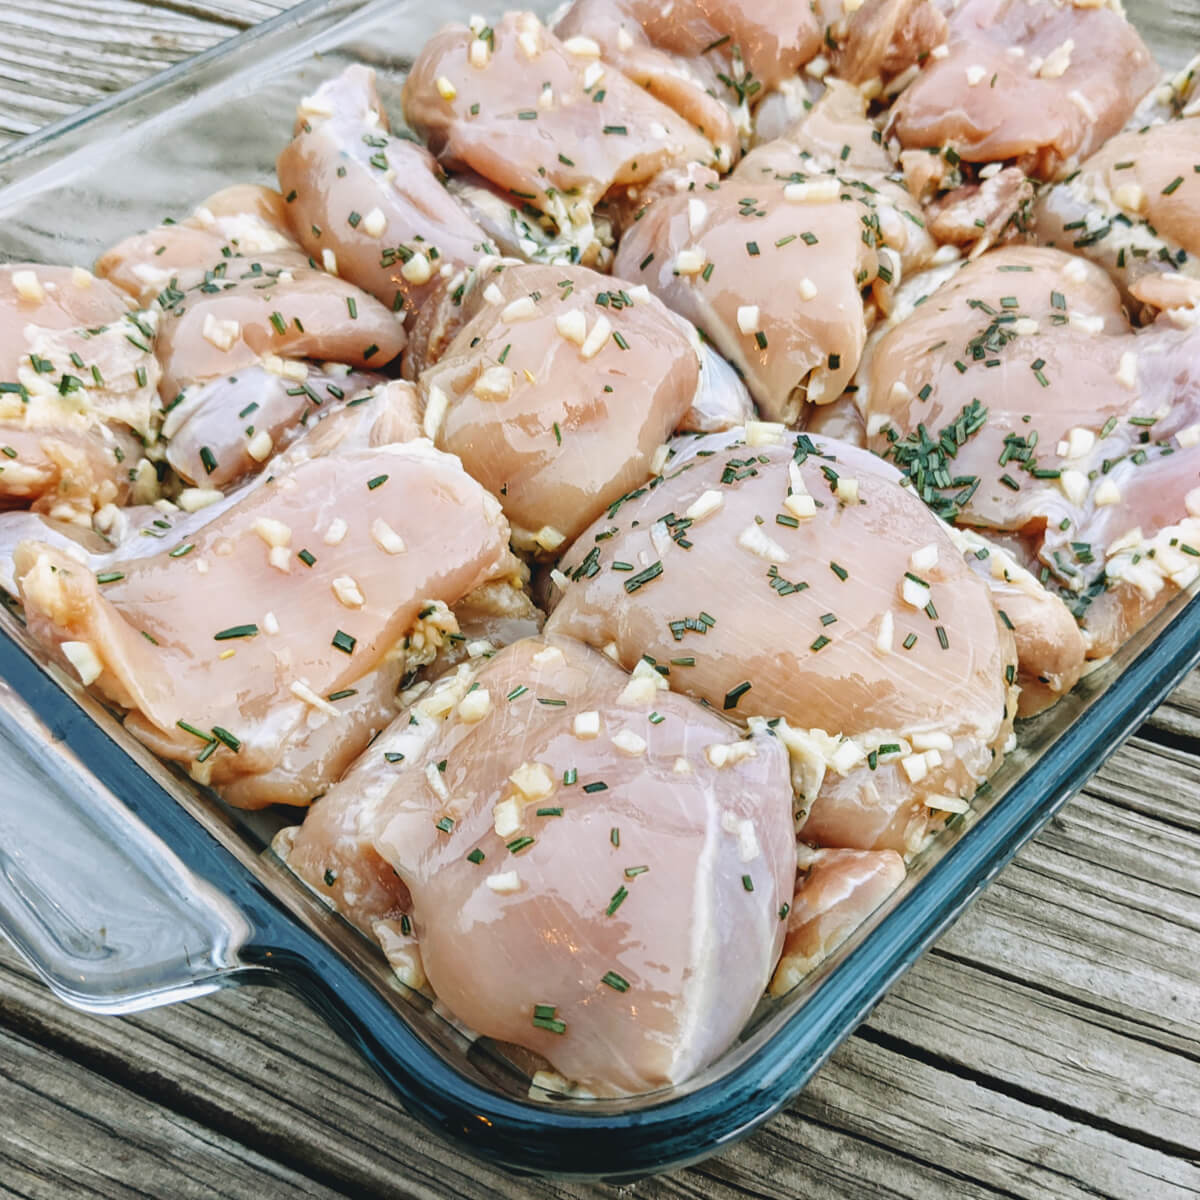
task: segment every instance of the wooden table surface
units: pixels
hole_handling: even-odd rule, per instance
[[[791,1108],[745,1142],[703,1165],[619,1190],[633,1198],[682,1197],[1111,1197],[1150,1200],[1200,1194],[1200,678],[1194,675],[1001,877],[833,1056]],[[88,1018],[58,1004],[6,946],[0,944],[0,1195],[54,1200],[78,1196],[129,1197],[566,1197],[616,1195],[616,1188],[518,1180],[459,1157],[410,1120],[368,1068],[299,1001],[280,991],[246,988],[130,1018]],[[5,0],[0,6],[0,142],[28,132],[279,12],[285,0]]]

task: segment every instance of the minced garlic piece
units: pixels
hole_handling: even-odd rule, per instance
[[[1121,385],[1132,389],[1136,387],[1137,379],[1137,354],[1133,351],[1125,351],[1121,356],[1115,378]]]
[[[846,476],[840,476],[836,485],[836,495],[841,502],[846,504],[857,503],[859,498],[859,490],[857,478]]]
[[[720,492],[713,490],[707,490],[686,509],[685,516],[694,523],[701,521],[719,510],[723,504],[723,497]]]
[[[538,801],[548,796],[554,791],[554,779],[549,770],[544,764],[536,762],[525,762],[508,777],[510,781],[527,801]]]
[[[261,626],[264,632],[269,635],[275,635],[279,633],[280,626],[276,615],[269,610],[264,616],[261,622]]]
[[[740,305],[737,310],[737,322],[740,332],[745,335],[752,335],[759,330],[760,320],[760,309],[758,305]]]
[[[576,714],[573,724],[574,735],[581,740],[590,740],[599,736],[601,725],[600,714],[596,711],[587,711]]]
[[[745,424],[745,441],[747,446],[753,447],[780,444],[783,440],[786,427],[782,422],[775,422],[751,420]]]
[[[485,369],[476,380],[472,389],[475,395],[486,401],[500,401],[508,398],[512,393],[514,378],[512,370],[504,366],[497,365]]]
[[[460,719],[467,723],[475,723],[487,716],[491,709],[490,692],[484,688],[477,688],[466,695],[459,703],[457,711]]]
[[[271,567],[285,573],[290,573],[290,566],[291,558],[289,549],[284,546],[273,546],[268,553],[268,562]]]
[[[339,603],[348,608],[361,608],[365,603],[365,598],[356,580],[349,576],[339,576],[332,581],[331,588]]]
[[[332,716],[337,716],[341,715],[336,707],[313,691],[305,682],[299,680],[292,683],[289,690],[295,697],[311,707]]]
[[[924,779],[928,771],[927,762],[924,754],[912,754],[904,757],[900,761],[900,765],[911,783],[917,783]]]
[[[206,314],[201,330],[202,336],[216,348],[224,352],[228,352],[239,337],[241,332],[241,327],[239,321],[218,319],[211,312]]]
[[[811,300],[816,297],[818,293],[818,289],[815,283],[809,277],[805,277],[800,280],[798,287],[800,298],[806,301]]]
[[[1087,496],[1089,483],[1086,473],[1073,469],[1063,470],[1059,478],[1060,487],[1066,497],[1075,505],[1082,505]]]
[[[490,50],[487,42],[479,38],[474,38],[469,45],[468,58],[471,66],[480,69],[486,68],[490,60]]]
[[[930,750],[947,751],[953,750],[953,739],[949,734],[942,731],[926,731],[922,732],[914,732],[909,738],[912,748],[916,751],[926,752]]]
[[[72,268],[72,272],[71,276],[72,282],[77,288],[84,289],[90,288],[95,280],[95,276],[89,270],[77,266]]]
[[[537,307],[535,302],[531,296],[526,295],[511,301],[501,312],[500,319],[507,322],[522,320],[536,316]]]
[[[693,275],[700,274],[705,268],[707,261],[706,253],[702,247],[692,247],[680,251],[675,258],[674,269],[678,275]]]
[[[520,890],[521,884],[519,873],[515,870],[489,875],[485,881],[488,888],[495,892],[503,894],[514,893]]]
[[[273,518],[265,517],[259,517],[251,528],[269,547],[280,547],[290,545],[293,530],[284,523]]]
[[[498,837],[505,838],[509,837],[520,828],[522,817],[520,804],[513,798],[508,798],[497,803],[493,809],[493,827]]]
[[[784,199],[793,203],[804,203],[825,202],[838,199],[841,189],[841,182],[835,177],[830,177],[799,183],[788,183],[784,189]]]
[[[189,513],[198,511],[223,499],[223,493],[215,489],[193,488],[184,488],[175,501],[182,510]]]
[[[631,757],[636,757],[645,753],[647,746],[645,739],[630,730],[622,730],[613,736],[612,743],[620,752]]]
[[[690,233],[694,237],[699,234],[705,223],[708,213],[708,207],[702,199],[689,198],[687,209]]]
[[[542,549],[548,552],[552,552],[560,547],[566,540],[565,534],[553,527],[546,525],[533,534],[533,541]]]
[[[1096,507],[1101,507],[1119,504],[1122,499],[1120,490],[1116,483],[1110,478],[1106,477],[1098,484],[1093,497],[1093,501]]]
[[[719,769],[729,766],[733,766],[746,759],[756,757],[757,753],[755,746],[750,741],[739,741],[728,744],[713,744],[706,747],[705,755],[711,765]]]
[[[770,563],[783,564],[790,561],[790,556],[785,549],[767,535],[759,525],[752,523],[743,530],[736,540],[738,545]]]
[[[1113,200],[1120,209],[1136,213],[1140,213],[1145,209],[1147,198],[1144,190],[1138,183],[1125,183],[1116,187],[1112,194]]]
[[[375,238],[381,238],[387,227],[387,218],[380,208],[375,207],[363,217],[360,227],[368,236]]]
[[[371,536],[378,546],[385,552],[392,555],[404,553],[406,548],[404,541],[398,533],[392,529],[388,523],[381,518],[376,518],[372,523],[370,530]]]
[[[903,602],[916,609],[924,609],[931,599],[931,589],[929,585],[905,575],[903,578],[901,591]]]
[[[81,682],[85,687],[90,685],[103,673],[103,663],[90,643],[83,641],[66,641],[61,644],[62,652],[78,673]]]
[[[422,285],[428,282],[433,275],[431,263],[424,253],[417,251],[401,266],[401,275],[405,280],[418,286]]]
[[[435,442],[441,430],[449,405],[449,399],[445,392],[435,385],[431,385],[429,389],[422,421],[422,431],[426,437]]]
[[[436,90],[441,98],[447,102],[452,101],[457,97],[457,90],[451,80],[443,74],[437,78],[435,84]]]
[[[270,456],[274,447],[273,439],[267,430],[258,430],[249,440],[246,447],[248,455],[257,462],[265,462]]]
[[[345,537],[348,531],[348,526],[345,520],[341,518],[335,518],[328,527],[323,537],[324,543],[328,545],[335,545],[340,544]]]
[[[597,42],[590,38],[582,36],[573,36],[564,41],[563,46],[567,53],[582,57],[598,58],[600,54],[600,48]]]
[[[894,618],[890,609],[882,614],[876,639],[876,648],[880,653],[887,654],[892,653],[894,634]]]
[[[1068,38],[1047,54],[1038,72],[1039,78],[1050,79],[1060,78],[1070,67],[1074,42],[1072,38]]]
[[[555,325],[557,331],[564,339],[582,347],[587,337],[587,323],[585,314],[580,309],[573,309],[559,314],[556,318]]]
[[[914,571],[929,571],[938,564],[938,548],[935,543],[931,543],[912,552],[910,556],[910,565]]]
[[[1074,427],[1069,431],[1066,439],[1057,445],[1058,456],[1069,459],[1076,459],[1084,457],[1091,452],[1095,444],[1096,436],[1092,431],[1082,427]]]
[[[335,252],[329,248],[322,249],[322,266],[326,273],[337,276],[338,272],[338,265]]]
[[[987,77],[987,72],[986,68],[978,64],[974,64],[966,69],[966,79],[968,86],[975,87]]]
[[[602,315],[598,318],[581,347],[581,354],[583,358],[589,360],[597,355],[606,343],[612,332],[612,326],[608,318]]]
[[[1181,429],[1176,435],[1176,439],[1181,448],[1190,448],[1200,443],[1200,424],[1194,424]]]
[[[12,272],[11,277],[12,284],[19,298],[30,303],[41,303],[45,298],[45,290],[35,271],[28,269],[23,269]]]

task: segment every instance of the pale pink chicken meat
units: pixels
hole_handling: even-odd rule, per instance
[[[1152,315],[1155,310],[1194,304],[1200,297],[1200,176],[1193,168],[1200,160],[1200,115],[1117,134],[1086,161],[1072,178],[1042,192],[1035,207],[1032,232],[1039,243],[1083,255],[1102,266],[1118,286],[1132,310]]]
[[[823,849],[811,853],[807,868],[801,875],[789,910],[784,948],[770,988],[773,995],[784,995],[831,953],[890,895],[903,883],[906,874],[904,860],[892,850],[874,851],[839,849]]]
[[[675,311],[697,326],[738,370],[762,413],[773,420],[794,421],[804,402],[826,403],[836,399],[853,375],[867,335],[861,291],[877,277],[876,213],[858,200],[855,189],[826,174],[791,183],[735,177],[718,183],[712,178],[654,200],[623,235],[614,264],[614,273],[647,286]]]
[[[824,175],[836,175],[847,194],[852,194],[873,213],[875,220],[870,235],[881,255],[883,269],[874,291],[885,301],[889,287],[900,284],[902,274],[915,273],[930,262],[937,246],[926,230],[921,204],[909,194],[875,123],[867,117],[868,101],[859,89],[831,77],[822,96],[808,113],[776,140],[761,143],[740,162],[732,175],[752,188],[761,182],[800,182]]]
[[[993,611],[986,586],[968,569],[946,532],[884,462],[849,445],[750,427],[753,445],[727,435],[693,439],[669,464],[659,487],[639,489],[582,535],[559,568],[567,580],[546,629],[609,650],[628,668],[646,655],[672,686],[739,720],[784,718],[777,731],[792,750],[802,836],[821,845],[906,851],[916,849],[930,825],[930,812],[956,810],[987,774],[1009,735],[1015,704],[1013,642]]]
[[[405,903],[373,855],[382,856],[411,894],[412,944],[403,947],[404,978],[427,982],[450,1014],[480,1034],[536,1052],[573,1084],[598,1094],[637,1093],[680,1082],[727,1048],[758,1002],[777,960],[796,871],[787,757],[781,742],[762,731],[748,738],[717,715],[658,687],[653,672],[631,677],[599,653],[570,640],[538,637],[518,641],[484,663],[447,678],[398,719],[318,805],[286,854],[309,882],[337,874],[328,894],[367,925]],[[349,871],[355,900],[344,895]]]
[[[746,122],[746,111],[796,74],[822,47],[816,15],[807,7],[778,0],[750,7],[730,0],[678,0],[672,5],[656,0],[576,0],[554,27],[562,39],[583,37],[597,42],[603,58],[676,112],[717,146],[723,167],[734,163],[740,151],[739,129]]]
[[[450,25],[430,39],[417,58],[404,86],[403,105],[406,118],[448,169],[469,169],[554,219],[560,231],[573,237],[584,260],[598,249],[591,209],[611,189],[644,183],[668,166],[715,161],[715,147],[670,109],[612,67],[600,63],[594,42],[561,41],[530,13],[508,13],[495,27]]]
[[[424,442],[395,443],[392,397],[384,395],[320,423],[310,444],[298,443],[278,460],[273,472],[176,546],[164,540],[159,554],[122,561],[118,569],[95,575],[62,552],[35,542],[17,546],[14,570],[32,634],[106,699],[131,711],[126,725],[162,756],[188,764],[195,776],[220,788],[232,802],[251,807],[270,801],[305,804],[331,781],[394,711],[392,696],[408,648],[419,635],[422,646],[454,626],[448,607],[488,580],[521,578],[507,547],[508,529],[497,504],[450,459]]]
[[[901,465],[937,512],[962,524],[1021,535],[1027,546],[1023,563],[1058,589],[1090,635],[1089,654],[1098,658],[1111,652],[1146,616],[1137,590],[1110,576],[1106,599],[1105,554],[1134,530],[1133,547],[1187,516],[1186,497],[1200,482],[1193,448],[1200,434],[1195,373],[1197,330],[1189,321],[1177,328],[1164,319],[1137,334],[1130,329],[1117,289],[1098,266],[1052,249],[1015,247],[991,252],[967,266],[891,327],[880,330],[865,359],[858,388],[872,448]],[[1146,584],[1160,606],[1188,576],[1186,563]],[[1115,611],[1128,603],[1128,617]]]
[[[67,520],[86,523],[97,508],[129,498],[141,475],[142,442],[154,439],[158,415],[156,390],[159,374],[153,351],[156,324],[154,314],[135,311],[130,301],[115,288],[82,269],[29,264],[0,264],[0,495],[0,506],[33,506]],[[143,491],[151,494],[157,486],[148,462]]]
[[[884,88],[889,96],[904,86],[909,76],[933,49],[945,41],[947,25],[945,17],[934,0],[868,0],[853,7],[836,1],[823,0],[822,8],[836,10],[826,15],[837,17],[826,30],[825,41],[836,46],[831,55],[833,73],[839,78],[863,87],[873,94]]]
[[[230,375],[259,363],[269,365],[281,359],[311,358],[377,369],[396,359],[406,343],[401,318],[360,288],[321,269],[321,250],[312,259],[290,236],[285,198],[269,189],[242,184],[213,195],[182,223],[164,225],[126,239],[101,256],[96,269],[148,304],[156,297],[161,313],[156,352],[163,371],[159,387],[165,405],[170,405],[187,386]],[[335,255],[325,265],[337,270]]]
[[[698,344],[682,324],[648,291],[581,267],[510,265],[489,272],[464,303],[466,322],[435,366],[424,371],[420,383],[426,407],[426,430],[442,449],[459,456],[467,470],[498,498],[512,526],[515,546],[533,552],[555,552],[629,489],[650,476],[653,456],[693,405],[700,378]]]
[[[457,287],[456,277],[485,253],[495,253],[488,236],[445,188],[439,167],[431,154],[408,138],[391,135],[388,116],[378,96],[374,70],[355,63],[301,102],[294,137],[276,161],[280,186],[288,198],[287,215],[296,239],[320,262],[326,250],[333,255],[339,272],[405,318],[448,288]]]
[[[165,412],[161,435],[167,443],[166,460],[184,482],[211,488],[226,488],[251,473],[264,469],[274,456],[303,434],[322,406],[336,404],[384,381],[381,376],[346,369],[324,368],[300,360],[278,361],[271,370],[259,365],[245,367],[234,374],[190,386]],[[412,429],[401,441],[419,436],[414,410]]]
[[[1062,178],[1122,127],[1144,94],[1158,81],[1158,69],[1139,35],[1121,14],[1107,7],[1009,0],[965,0],[951,9],[945,54],[929,54],[914,81],[901,94],[892,109],[890,127],[906,149],[950,146],[967,163],[986,163],[1011,159],[1029,175],[1046,181]]]

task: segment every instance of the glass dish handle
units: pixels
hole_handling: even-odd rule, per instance
[[[78,727],[91,719],[7,639],[1,639],[5,659],[24,658],[16,673],[0,679],[0,929],[60,998],[77,1007],[94,1012],[123,1013],[197,996],[221,986],[238,969],[237,952],[250,936],[250,923],[227,897],[191,871],[76,753]],[[42,688],[55,689],[57,703],[46,705]],[[129,773],[130,789],[140,785],[137,771]]]

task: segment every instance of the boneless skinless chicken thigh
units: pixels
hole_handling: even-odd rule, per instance
[[[0,582],[21,602],[30,638],[114,709],[137,738],[236,807],[303,809],[273,846],[305,885],[377,944],[398,979],[530,1070],[535,1095],[620,1096],[680,1084],[729,1048],[765,993],[783,997],[903,887],[909,861],[973,802],[1030,716],[1053,704],[1200,575],[1200,273],[1196,269],[1200,142],[1195,66],[1164,79],[1117,5],[1080,0],[764,0],[573,0],[547,24],[523,10],[445,27],[417,51],[406,79],[355,62],[300,96],[293,131],[280,130],[277,188],[239,183],[103,252],[92,271],[21,262],[0,266]]]
[[[541,1053],[564,1076],[596,1094],[641,1092],[682,1080],[729,1044],[759,1000],[780,952],[795,873],[787,751],[766,729],[747,737],[719,716],[663,688],[653,671],[631,677],[601,654],[566,638],[529,638],[515,643],[475,670],[463,670],[398,719],[339,786],[320,801],[286,853],[305,878],[352,908],[360,923],[383,920],[408,973],[416,963],[441,1001],[473,1030]],[[379,867],[382,858],[410,894],[413,946],[398,946],[392,927],[407,898]],[[344,848],[365,841],[373,868],[356,876],[347,896]]]

